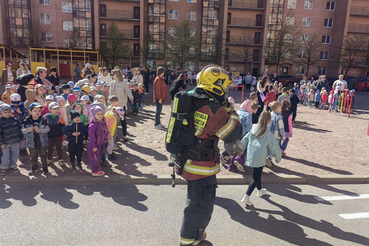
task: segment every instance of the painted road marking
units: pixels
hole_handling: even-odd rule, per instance
[[[339,216],[345,219],[356,219],[369,218],[369,212],[364,212],[362,213],[355,213],[343,214],[339,214]]]
[[[342,196],[331,196],[315,197],[316,200],[321,201],[328,201],[345,200],[361,199],[365,199],[369,198],[369,194],[359,194],[361,195],[356,195],[348,196],[350,195]]]

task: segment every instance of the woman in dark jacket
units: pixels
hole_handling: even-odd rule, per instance
[[[181,87],[184,89],[186,89],[186,79],[183,73],[181,73],[177,79],[175,79],[172,85],[170,91],[171,101],[173,104],[174,97],[176,93],[178,93]]]

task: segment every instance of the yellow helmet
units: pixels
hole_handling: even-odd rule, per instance
[[[201,70],[197,76],[197,87],[208,91],[220,96],[222,96],[226,93],[228,86],[231,82],[229,78],[229,75],[227,71],[221,67],[217,65],[210,65],[206,66]]]

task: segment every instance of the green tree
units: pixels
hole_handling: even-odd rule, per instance
[[[186,62],[190,61],[194,62],[198,60],[199,56],[199,41],[197,33],[191,33],[191,25],[188,20],[184,20],[176,25],[172,27],[171,31],[166,34],[166,42],[165,47],[166,51],[166,55],[168,59],[179,66],[179,68],[183,68]]]
[[[126,39],[124,34],[120,32],[115,22],[112,22],[109,26],[107,30],[106,41],[106,48],[104,47],[102,51],[108,60],[108,61],[112,68],[120,64],[127,58],[130,56],[131,52],[129,41]]]

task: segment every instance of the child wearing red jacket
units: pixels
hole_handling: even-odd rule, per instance
[[[267,111],[271,111],[269,106],[269,102],[270,103],[277,100],[277,97],[275,91],[273,90],[274,86],[272,85],[268,87],[269,91],[266,95],[265,97],[264,104],[267,105]]]
[[[319,106],[319,109],[323,109],[324,110],[325,108],[326,103],[327,105],[329,95],[328,94],[328,93],[325,89],[321,98],[321,102]]]

